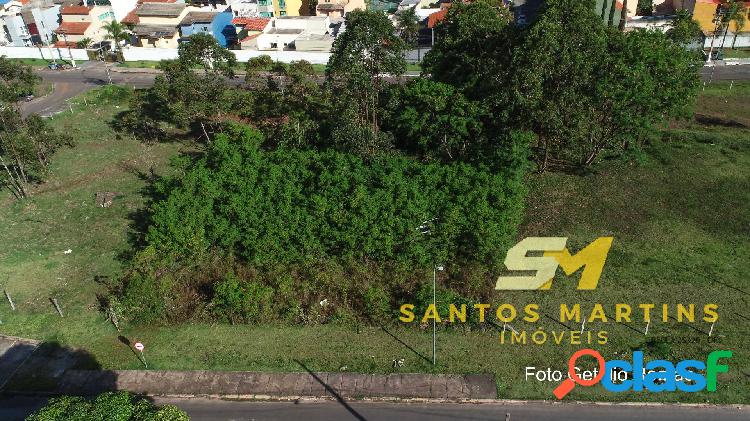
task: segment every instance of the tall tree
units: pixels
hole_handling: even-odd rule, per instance
[[[397,12],[396,17],[396,25],[399,35],[408,47],[416,47],[418,43],[419,27],[418,18],[414,8],[407,8],[407,9]]]
[[[542,171],[554,159],[567,165],[586,166],[594,162],[605,151],[616,151],[642,139],[645,132],[664,119],[683,114],[694,102],[698,77],[693,55],[661,34],[648,31],[621,32],[603,25],[592,8],[592,3],[585,0],[559,0],[548,4],[526,36],[514,63],[515,75],[513,84],[517,109],[514,113],[516,124],[533,131],[538,137],[537,160]]]
[[[209,72],[220,74],[226,77],[234,77],[234,71],[237,61],[236,56],[229,50],[221,46],[213,36],[203,33],[200,33],[189,36],[188,41],[180,44],[178,48],[179,61],[189,67],[200,66]]]
[[[39,79],[32,71],[30,66],[25,66],[16,61],[8,59],[4,56],[0,56],[0,106],[11,104],[19,100],[20,97],[32,94]]]
[[[446,17],[436,28],[439,35],[437,43],[425,57],[423,64],[424,71],[439,81],[458,87],[471,99],[484,98],[502,84],[510,71],[509,63],[514,51],[512,45],[515,35],[511,27],[512,17],[507,9],[495,7],[483,0],[467,4],[462,2],[453,3]]]
[[[697,41],[700,37],[702,33],[701,28],[699,23],[693,19],[693,15],[685,9],[678,11],[675,17],[672,21],[671,26],[666,33],[669,39],[680,44],[690,44]]]
[[[380,124],[378,114],[380,92],[383,88],[383,79],[386,75],[399,76],[406,71],[406,62],[404,56],[406,44],[396,33],[394,26],[384,13],[373,11],[356,10],[349,13],[346,18],[346,31],[337,37],[333,45],[330,59],[326,71],[327,81],[329,88],[345,93],[341,98],[341,105],[347,109],[354,107],[354,117],[359,124],[367,123],[374,133],[378,133]]]
[[[653,0],[638,0],[637,5],[636,14],[639,16],[652,16],[654,8]]]

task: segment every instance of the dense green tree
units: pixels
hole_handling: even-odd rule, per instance
[[[642,138],[657,122],[682,114],[694,102],[697,72],[692,55],[663,35],[644,31],[620,32],[601,25],[589,2],[578,0],[559,0],[548,4],[535,24],[530,28],[514,64],[517,70],[514,85],[517,110],[515,114],[522,127],[531,129],[539,137],[538,160],[541,170],[553,159],[580,166],[590,165],[605,150],[614,151]]]
[[[205,71],[223,75],[226,77],[234,77],[234,71],[236,64],[236,56],[229,50],[221,46],[215,38],[209,34],[203,33],[198,33],[190,36],[186,42],[181,42],[178,49],[179,61],[188,67],[201,66]]]
[[[654,8],[653,0],[638,0],[637,4],[636,13],[639,16],[650,16],[653,14]]]
[[[39,78],[33,74],[29,67],[0,56],[0,185],[7,187],[15,197],[20,199],[29,196],[31,183],[41,181],[46,173],[52,154],[61,147],[73,145],[70,136],[57,133],[38,115],[32,115],[24,119],[21,115],[17,101],[22,97],[33,93]]]
[[[0,56],[0,107],[3,103],[13,103],[19,100],[20,97],[32,94],[39,79],[32,71],[31,67],[23,65],[16,61],[8,59],[4,56]]]
[[[748,16],[748,11],[747,2],[740,0],[730,0],[726,6],[727,10],[726,17],[728,26],[733,22],[735,26],[735,30],[733,35],[732,48],[734,48],[738,34],[743,30],[746,24]]]
[[[417,16],[414,8],[407,8],[407,9],[396,12],[396,27],[399,35],[404,42],[409,47],[416,47],[418,43],[419,27],[418,17]]]
[[[328,88],[336,93],[340,112],[353,107],[357,125],[369,124],[376,138],[380,124],[378,113],[380,92],[384,89],[383,78],[387,75],[399,76],[405,72],[406,66],[404,55],[407,46],[402,39],[396,35],[394,26],[385,14],[373,11],[355,10],[346,15],[346,31],[339,35],[334,42],[326,72]]]
[[[680,44],[689,44],[701,41],[702,31],[700,25],[697,21],[694,20],[692,14],[685,9],[678,11],[675,17],[672,21],[671,26],[666,33],[669,39]]]
[[[236,60],[234,54],[219,45],[212,36],[204,34],[197,34],[190,37],[190,41],[179,45],[178,60],[163,60],[158,66],[163,74],[157,76],[153,86],[144,92],[135,95],[131,101],[130,109],[121,115],[116,126],[120,129],[147,139],[153,139],[163,134],[162,123],[170,124],[183,129],[189,129],[206,141],[210,141],[212,133],[219,131],[226,120],[234,120],[236,115],[242,113],[244,106],[251,102],[249,91],[229,89],[226,78],[233,77]]]
[[[446,17],[436,28],[438,42],[426,56],[422,65],[425,73],[430,74],[435,80],[456,86],[471,99],[483,98],[491,94],[497,86],[504,84],[510,70],[509,63],[513,53],[512,44],[515,35],[511,27],[512,17],[506,8],[493,6],[487,2],[481,0],[470,3],[457,2],[451,6]]]
[[[397,147],[409,153],[430,160],[437,159],[451,161],[469,158],[481,139],[482,127],[478,105],[469,101],[455,87],[443,83],[420,78],[403,86],[395,86],[386,106],[388,113],[385,127],[393,133]]]

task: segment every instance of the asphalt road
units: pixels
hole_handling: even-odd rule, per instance
[[[319,401],[279,402],[228,401],[198,398],[186,399],[175,399],[157,398],[154,402],[159,405],[172,404],[184,409],[194,421],[213,420],[303,420],[308,421],[331,420],[474,420],[513,421],[536,420],[573,421],[600,421],[650,420],[673,421],[700,420],[729,421],[750,419],[750,408],[735,406],[691,406],[661,405],[653,406],[533,402],[529,403],[493,403],[469,404],[355,402]],[[0,419],[9,421],[20,420],[44,404],[45,398],[27,397],[0,397]]]
[[[144,88],[152,85],[155,77],[155,73],[146,73],[111,71],[108,77],[104,64],[97,62],[86,62],[82,68],[62,71],[42,70],[37,70],[37,74],[45,80],[53,83],[55,87],[53,94],[22,104],[22,113],[26,115],[36,113],[46,117],[62,111],[68,108],[67,100],[90,89],[107,84],[110,76],[114,84]],[[734,65],[726,66],[704,67],[701,72],[703,81],[750,80],[750,65]],[[243,77],[233,79],[232,83],[239,85],[243,83]]]

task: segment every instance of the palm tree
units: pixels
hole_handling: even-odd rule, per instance
[[[93,41],[92,39],[87,37],[82,39],[76,43],[76,47],[79,48],[83,49],[87,48],[91,45]]]
[[[115,45],[115,51],[120,51],[121,48],[120,43],[122,41],[126,41],[130,39],[130,34],[126,27],[120,23],[116,21],[111,21],[103,26],[107,33],[104,38],[107,40],[112,40]]]

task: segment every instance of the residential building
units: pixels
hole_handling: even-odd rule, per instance
[[[74,46],[79,42],[85,39],[90,39],[93,43],[103,41],[107,33],[103,26],[114,20],[114,13],[112,9],[109,5],[97,5],[93,6],[73,5],[71,6],[63,6],[60,10],[60,14],[62,21],[55,31],[58,37],[57,46]]]
[[[35,0],[25,3],[20,13],[26,25],[31,36],[31,40],[32,44],[50,44],[53,40],[53,32],[59,27],[59,19],[60,5],[55,4],[50,0]]]
[[[121,22],[128,14],[131,11],[137,6],[138,0],[109,0],[110,5],[112,9],[116,21]]]
[[[243,48],[256,48],[260,50],[276,50],[280,51],[287,50],[310,51],[329,51],[333,42],[333,38],[330,34],[331,30],[331,20],[326,16],[287,16],[273,19],[272,25],[266,27],[262,33],[253,36],[248,40],[242,42]]]
[[[267,17],[298,16],[302,15],[304,11],[303,6],[303,0],[258,0],[258,13],[260,17]]]
[[[713,33],[716,29],[715,18],[722,8],[722,5],[725,5],[729,2],[725,0],[674,0],[673,7],[677,10],[687,10],[692,14],[694,19],[700,24],[701,28],[706,34]],[[733,20],[729,25],[728,31],[733,34],[737,29],[736,24]],[[746,1],[745,4],[750,9],[750,1]],[[750,21],[750,14],[745,18]]]
[[[24,46],[32,46],[31,35],[22,17],[18,14],[13,14],[0,17],[2,20],[2,24],[4,36],[8,41],[11,46],[23,47]]]
[[[12,46],[31,46],[31,35],[23,19],[19,14],[23,5],[20,1],[12,0],[0,5],[0,43]]]
[[[234,17],[259,17],[258,0],[229,0],[229,5]]]
[[[332,18],[341,18],[346,16],[350,12],[357,9],[364,10],[366,9],[365,0],[319,0],[316,10],[316,14],[319,16],[326,16]]]
[[[265,31],[271,24],[271,18],[266,18],[254,17],[252,18],[235,18],[232,22],[237,30],[239,42],[241,49],[258,49],[257,44],[257,37]]]
[[[271,20],[270,18],[253,17],[236,17],[232,19],[232,23],[235,27],[235,31],[240,39],[263,32],[264,29],[270,24]]]
[[[213,36],[221,46],[226,47],[235,43],[237,38],[235,27],[232,24],[232,15],[231,11],[219,12],[191,11],[182,20],[180,24],[180,30],[183,40],[194,34],[201,33],[205,33]]]
[[[135,12],[128,15],[124,22],[133,28],[134,39],[134,45],[149,48],[177,48],[179,41],[179,32],[178,28],[183,19],[189,12],[201,9],[186,6],[184,3],[156,3],[148,2],[142,4],[136,8]]]

